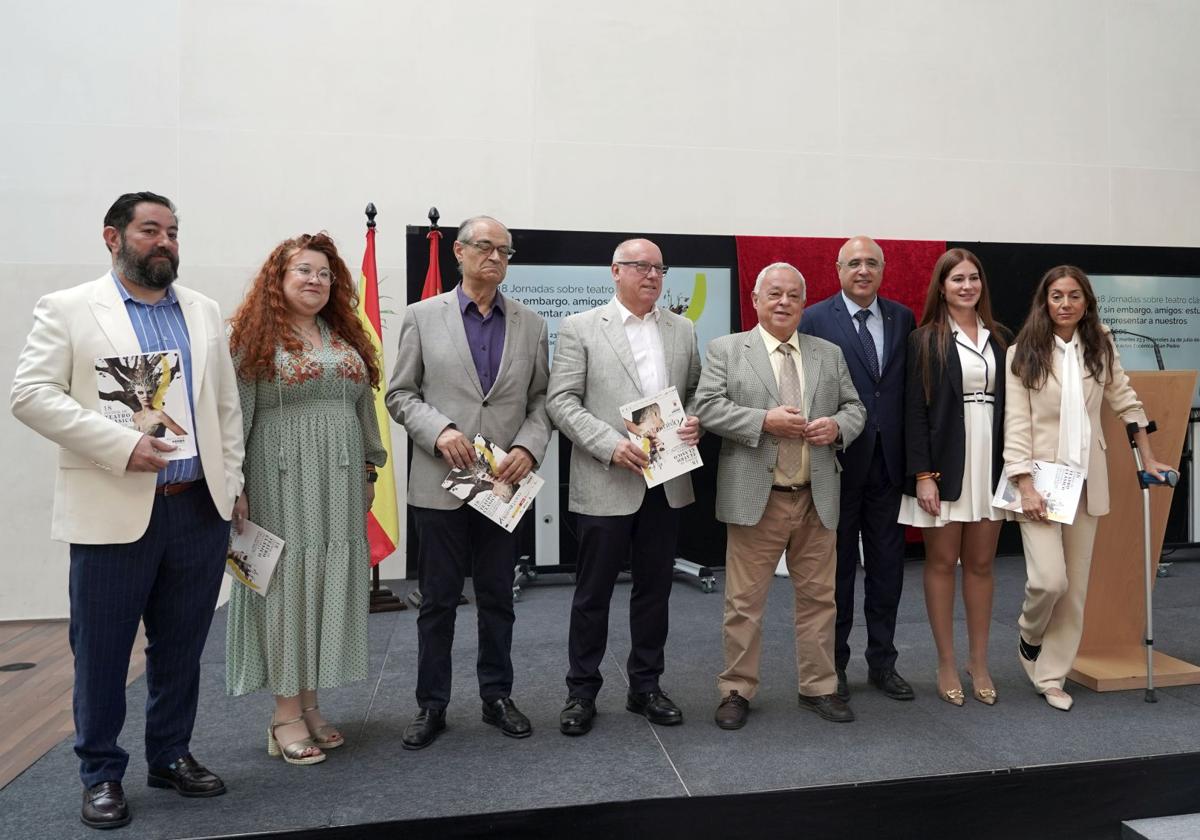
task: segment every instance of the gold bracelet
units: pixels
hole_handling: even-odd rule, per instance
[[[941,476],[940,472],[918,472],[915,477],[917,481],[926,479],[930,479],[936,481],[940,480]]]

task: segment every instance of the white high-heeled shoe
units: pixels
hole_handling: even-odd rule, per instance
[[[1063,711],[1069,711],[1073,705],[1073,698],[1063,690],[1059,689],[1053,694],[1048,691],[1043,693],[1043,697],[1052,708]]]

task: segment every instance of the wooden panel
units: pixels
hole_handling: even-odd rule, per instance
[[[0,672],[0,787],[4,787],[59,742],[74,734],[72,709],[73,661],[68,638],[67,621],[20,622],[0,622],[0,664],[16,662],[34,662],[36,667],[22,671]],[[145,631],[140,627],[129,666],[128,683],[140,676],[144,669]]]
[[[1110,513],[1099,521],[1092,562],[1080,655],[1092,654],[1112,648],[1141,645],[1145,628],[1144,589],[1143,495],[1137,481],[1134,461],[1121,420],[1105,405],[1102,415],[1109,477]],[[1134,388],[1145,405],[1148,417],[1157,423],[1159,431],[1150,437],[1156,457],[1167,463],[1178,466],[1197,375],[1195,371],[1136,371],[1128,373]],[[1173,489],[1151,488],[1151,555],[1154,568],[1160,555]]]
[[[1146,655],[1144,646],[1126,646],[1077,656],[1074,670],[1068,675],[1071,680],[1099,692],[1122,690],[1141,689],[1146,688]],[[1155,687],[1165,687],[1200,684],[1200,667],[1191,664],[1162,653],[1156,650],[1154,654],[1154,673]]]

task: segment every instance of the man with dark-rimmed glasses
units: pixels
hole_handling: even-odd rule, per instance
[[[672,582],[679,509],[694,500],[690,478],[686,474],[648,490],[642,472],[648,456],[628,439],[619,406],[675,386],[689,416],[678,432],[683,441],[695,444],[701,433],[692,403],[701,368],[694,325],[688,319],[656,306],[667,270],[658,246],[644,238],[624,241],[616,248],[610,270],[615,284],[615,299],[600,307],[568,317],[560,325],[546,407],[555,424],[573,443],[570,471],[569,510],[577,515],[577,583],[571,611],[567,703],[560,716],[560,732],[578,736],[590,731],[602,680],[599,667],[606,651],[609,605],[617,576],[628,559],[633,577],[630,610],[631,649],[627,664],[629,686],[625,708],[661,726],[682,723],[682,712],[660,688],[668,626],[668,601]]]
[[[514,252],[509,230],[494,218],[476,215],[461,224],[453,247],[463,281],[452,291],[407,306],[401,329],[398,360],[385,398],[390,414],[406,428],[414,447],[407,492],[419,535],[418,564],[422,600],[418,621],[418,671],[416,697],[420,709],[402,736],[402,747],[412,750],[425,748],[443,731],[451,687],[451,657],[456,611],[467,572],[471,574],[477,604],[479,643],[477,670],[483,720],[511,738],[525,738],[533,732],[529,720],[510,699],[513,677],[511,646],[514,618],[512,588],[517,549],[515,537],[441,487],[450,468],[470,469],[475,462],[474,436],[479,433],[509,453],[498,466],[498,480],[512,486],[523,479],[543,457],[551,432],[544,406],[548,373],[548,331],[544,318],[499,290]]]

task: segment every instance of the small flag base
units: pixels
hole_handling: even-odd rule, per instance
[[[369,613],[378,613],[407,610],[407,606],[402,599],[397,596],[388,588],[380,584],[379,569],[376,565],[372,570],[372,584],[370,592],[370,598]]]
[[[421,592],[415,588],[407,597],[408,602],[415,608],[419,609],[422,603],[423,599]],[[460,595],[458,603],[461,605],[465,605],[470,603],[469,599],[464,595]]]

